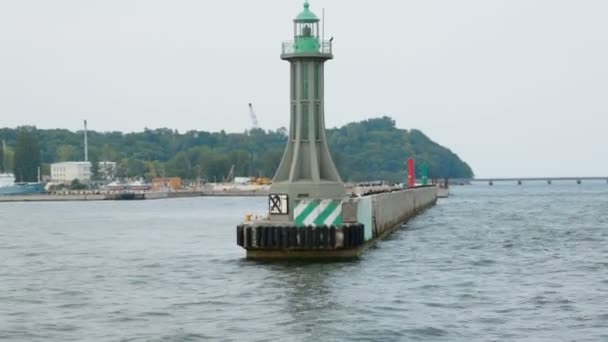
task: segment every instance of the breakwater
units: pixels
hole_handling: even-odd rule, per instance
[[[247,259],[273,260],[288,259],[350,259],[359,257],[365,250],[398,228],[405,222],[436,203],[437,199],[437,188],[433,186],[399,190],[365,196],[350,197],[339,201],[337,212],[331,217],[327,216],[327,208],[333,204],[320,201],[303,201],[299,205],[305,208],[297,212],[295,222],[283,223],[263,221],[246,222],[237,227],[237,244],[246,250]]]

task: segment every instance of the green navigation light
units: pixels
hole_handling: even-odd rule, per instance
[[[310,9],[310,4],[305,0],[304,9],[294,20],[295,26],[295,31],[294,52],[299,53],[311,53],[320,52],[321,44],[319,37],[319,19]]]

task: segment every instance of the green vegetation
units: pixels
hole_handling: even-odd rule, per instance
[[[14,173],[17,182],[36,182],[38,179],[38,169],[41,165],[40,148],[38,140],[38,136],[35,129],[31,128],[20,128],[16,134],[16,138],[14,160]]]
[[[100,180],[101,177],[99,163],[98,155],[96,154],[91,156],[90,156],[89,160],[91,163],[91,179],[94,180]]]
[[[351,123],[341,128],[328,130],[328,142],[338,168],[345,179],[355,181],[376,180],[405,181],[406,177],[406,160],[411,157],[416,160],[417,178],[421,177],[424,163],[428,165],[430,178],[473,178],[472,169],[456,155],[448,149],[434,142],[419,130],[404,130],[396,128],[394,120],[388,117],[383,117],[355,123]]]
[[[186,179],[205,179],[209,181],[222,181],[234,164],[235,174],[241,176],[261,176],[272,177],[282,157],[287,140],[286,130],[267,131],[256,129],[243,133],[192,131],[181,133],[175,130],[164,128],[135,133],[107,132],[89,132],[90,161],[118,161],[117,176],[153,178],[159,176],[177,176]],[[423,163],[428,163],[430,178],[468,178],[473,176],[471,168],[448,149],[435,143],[418,130],[403,130],[395,127],[395,122],[390,118],[385,117],[349,124],[343,127],[328,130],[328,142],[340,173],[345,181],[385,180],[396,181],[405,181],[406,158],[411,157],[416,159],[419,173]],[[36,144],[30,143],[30,155],[41,156],[44,164],[72,159],[80,161],[83,157],[83,132],[74,133],[67,130],[36,130],[42,153],[33,153]],[[32,127],[13,129],[0,129],[0,137],[6,139],[8,146],[14,146],[19,131],[35,132]],[[19,154],[15,152],[15,162]]]
[[[75,146],[71,145],[62,145],[57,148],[56,153],[55,161],[58,162],[72,161],[81,159],[82,157],[78,152],[78,151]]]
[[[71,190],[84,190],[88,189],[88,186],[82,183],[77,179],[75,179],[71,182],[70,189]]]
[[[0,173],[14,170],[14,151],[8,146],[7,145],[3,152],[5,154],[4,155],[3,159],[4,163],[3,171],[0,171]]]
[[[4,147],[2,143],[2,141],[0,141],[0,173],[4,173],[6,169],[5,168],[5,156]]]

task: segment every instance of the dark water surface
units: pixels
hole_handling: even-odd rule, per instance
[[[36,203],[0,204],[0,339],[26,341],[196,341],[200,340],[255,341],[608,341],[608,184],[561,185],[526,185],[522,186],[475,186],[452,188],[454,196],[426,212],[355,262],[323,264],[267,264],[244,261],[244,252],[235,245],[235,227],[247,211],[264,212],[266,199],[191,199],[134,202]]]

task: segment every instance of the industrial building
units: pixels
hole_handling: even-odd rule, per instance
[[[87,161],[83,162],[64,162],[51,164],[51,181],[54,183],[63,183],[68,184],[77,179],[82,182],[88,182],[91,178],[91,163]]]

